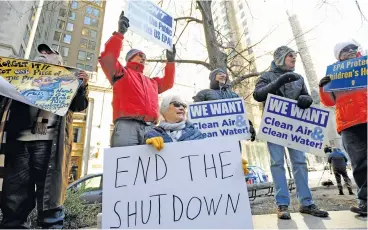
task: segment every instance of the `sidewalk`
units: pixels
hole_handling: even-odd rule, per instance
[[[292,219],[290,220],[279,220],[275,214],[265,215],[254,215],[253,218],[254,229],[367,229],[367,218],[359,217],[349,211],[330,211],[329,214],[330,214],[328,218],[322,218],[314,217],[310,215],[297,213],[291,213]]]

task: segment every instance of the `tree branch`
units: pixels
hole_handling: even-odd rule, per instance
[[[199,19],[192,17],[177,17],[179,18],[175,18],[174,21],[185,20],[187,21],[185,22],[196,22],[202,24],[203,24],[203,21]]]
[[[244,80],[252,77],[256,77],[262,75],[265,71],[261,72],[257,72],[251,73],[238,77],[233,81],[232,82],[232,86],[235,86],[242,82]]]
[[[204,61],[196,60],[176,60],[173,62],[179,63],[194,64],[201,65],[205,67],[209,70],[211,70],[211,65],[208,63]],[[160,59],[149,59],[145,61],[149,62],[153,62],[166,63],[167,61],[168,60]]]

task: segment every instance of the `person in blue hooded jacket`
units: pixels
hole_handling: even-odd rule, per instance
[[[194,102],[210,101],[215,100],[228,99],[235,98],[239,98],[240,96],[233,91],[232,90],[232,86],[227,74],[226,73],[223,69],[219,68],[217,68],[211,72],[209,76],[210,82],[210,89],[205,89],[198,92],[196,96],[193,97]],[[255,140],[256,134],[252,123],[249,119],[251,138],[252,143]]]

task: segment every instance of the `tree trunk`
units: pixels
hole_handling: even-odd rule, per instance
[[[212,1],[205,1],[197,0],[197,4],[200,11],[202,15],[202,17],[204,32],[208,54],[211,71],[217,68],[220,68],[227,72],[227,55],[223,52],[221,51],[217,41],[217,38],[215,33],[215,29],[212,17],[211,6]]]

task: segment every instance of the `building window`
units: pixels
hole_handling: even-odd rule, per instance
[[[82,138],[82,128],[80,127],[74,127],[73,130],[73,142],[76,143],[80,143]]]
[[[244,10],[241,14],[241,18],[244,18],[245,15]]]
[[[93,71],[93,67],[90,65],[86,65],[85,68],[86,71]]]
[[[78,60],[86,60],[86,52],[84,51],[79,51],[78,54]]]
[[[66,17],[67,13],[66,9],[62,8],[60,8],[59,15],[61,17]]]
[[[76,67],[79,69],[84,69],[84,64],[78,63],[77,62]]]
[[[27,26],[26,25],[26,29],[23,39],[26,44],[27,44],[29,39],[30,33],[29,27]]]
[[[85,48],[87,48],[88,44],[88,40],[83,38],[81,38],[80,41],[80,47]]]
[[[87,36],[89,36],[89,29],[87,28],[83,28],[82,31],[82,35]]]
[[[21,44],[18,55],[20,58],[23,58],[25,54],[25,51],[22,45]]]
[[[96,40],[97,36],[97,31],[93,30],[90,30],[90,36],[91,38],[95,38]]]
[[[59,52],[59,48],[60,46],[56,44],[52,44],[52,49],[53,49]]]
[[[73,1],[71,5],[72,10],[73,9],[77,9],[78,7],[78,2],[77,1]]]
[[[69,44],[71,43],[71,37],[72,39],[71,35],[67,34],[64,34],[63,41],[64,43]]]
[[[93,8],[89,6],[88,6],[85,8],[86,14],[91,15],[92,15],[93,11]]]
[[[100,11],[99,10],[94,8],[93,10],[93,14],[95,17],[99,17],[100,13]]]
[[[86,58],[86,60],[92,62],[94,57],[94,54],[92,53],[87,53]]]
[[[91,26],[93,26],[97,27],[99,23],[99,20],[93,18],[92,20],[91,18]]]
[[[61,32],[55,31],[54,35],[53,40],[58,41],[60,41],[62,34]]]
[[[92,41],[89,41],[88,48],[89,49],[95,50],[96,48],[96,42]]]
[[[57,22],[57,26],[55,26],[59,29],[64,29],[65,27],[65,21],[61,20],[58,20]]]
[[[61,55],[64,57],[68,57],[69,49],[68,47],[62,47],[62,48],[61,52],[62,50]]]
[[[67,24],[66,30],[70,32],[72,32],[74,27],[74,24],[69,22]]]
[[[72,11],[69,11],[68,16],[69,14],[69,19],[74,20],[76,19],[76,13]]]
[[[84,24],[86,25],[90,25],[91,23],[91,18],[90,18],[86,16],[84,18]]]

